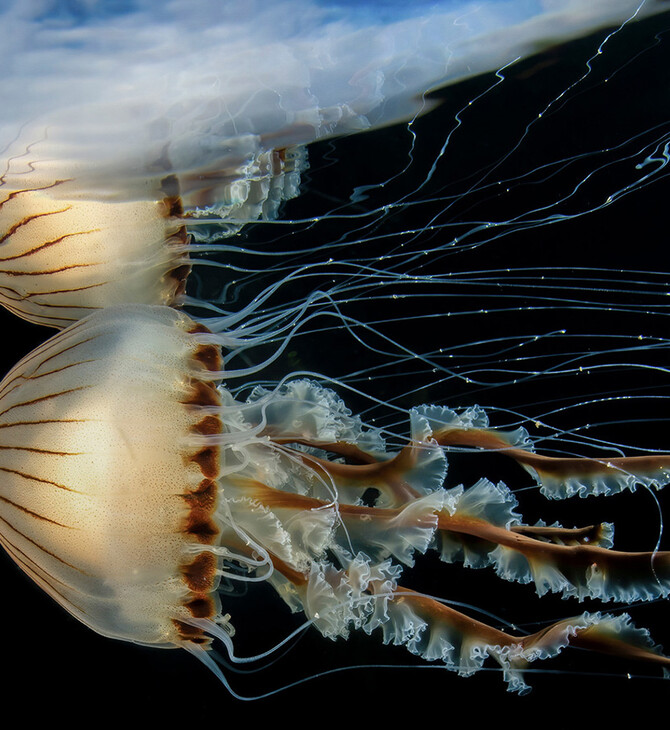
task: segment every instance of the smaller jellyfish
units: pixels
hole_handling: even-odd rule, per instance
[[[37,584],[81,622],[105,636],[162,648],[183,647],[203,662],[236,694],[211,647],[222,643],[231,663],[250,660],[235,653],[235,597],[225,586],[264,583],[275,589],[274,603],[305,614],[308,625],[335,641],[358,629],[467,676],[491,661],[498,664],[511,692],[528,692],[523,673],[529,662],[554,656],[570,645],[668,666],[670,661],[625,614],[581,613],[525,635],[494,626],[402,584],[403,568],[431,549],[444,561],[494,569],[501,579],[535,584],[538,593],[555,592],[567,597],[630,601],[664,598],[670,590],[670,553],[625,553],[612,549],[612,527],[606,524],[577,528],[524,524],[508,487],[482,479],[468,487],[445,488],[446,446],[467,444],[503,452],[536,475],[547,491],[564,484],[598,492],[598,484],[667,483],[670,456],[602,460],[541,457],[529,451],[525,432],[501,433],[490,430],[480,408],[459,413],[427,405],[410,410],[410,434],[403,448],[390,450],[381,432],[352,415],[334,391],[313,379],[289,375],[271,389],[257,387],[243,403],[222,382],[239,374],[222,370],[220,345],[230,341],[228,333],[217,334],[172,307],[130,305],[103,309],[63,330],[18,363],[0,384],[0,538],[7,553]],[[263,611],[279,621],[277,605]]]
[[[125,303],[180,305],[184,299],[186,280],[193,263],[189,254],[195,250],[205,251],[218,246],[194,243],[202,238],[199,232],[210,219],[215,217],[217,238],[231,235],[247,221],[273,219],[281,202],[297,195],[301,169],[306,165],[304,149],[300,148],[261,152],[208,179],[186,197],[175,174],[145,177],[142,195],[94,194],[94,183],[67,177],[72,171],[62,160],[55,166],[31,149],[11,159],[0,184],[0,303],[23,319],[61,329],[99,308]],[[186,222],[194,224],[187,234]]]
[[[147,2],[103,9],[94,4],[4,3],[0,16],[11,42],[0,50],[4,63],[14,71],[0,79],[3,107],[0,114],[0,303],[24,318],[60,329],[98,308],[129,302],[172,305],[184,304],[184,282],[195,251],[204,252],[248,221],[273,219],[281,202],[295,197],[306,162],[304,144],[415,119],[437,104],[430,92],[497,68],[495,86],[508,66],[541,50],[603,27],[615,28],[661,12],[663,4],[630,0],[593,0],[587,10],[568,0],[544,4],[491,0],[474,5],[450,1],[410,4],[363,2],[356,5],[295,0],[266,4],[233,1],[225,3]],[[380,212],[397,206],[386,202]]]

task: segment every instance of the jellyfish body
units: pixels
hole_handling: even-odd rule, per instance
[[[226,680],[206,651],[213,637],[222,640],[231,652],[235,601],[223,605],[217,591],[220,580],[269,582],[293,611],[304,611],[312,624],[327,638],[347,637],[352,628],[381,633],[385,639],[467,675],[481,667],[488,656],[497,659],[512,690],[528,690],[520,674],[527,661],[552,656],[571,642],[663,663],[668,662],[626,618],[584,614],[525,637],[510,635],[400,585],[401,569],[434,544],[446,562],[462,560],[475,568],[491,564],[504,579],[536,583],[538,592],[628,601],[664,597],[670,589],[670,562],[667,553],[621,553],[611,550],[611,530],[604,525],[580,530],[524,526],[515,511],[516,501],[506,487],[482,480],[469,488],[444,489],[446,462],[442,444],[485,441],[518,439],[481,429],[470,414],[458,415],[444,408],[426,407],[412,411],[410,441],[397,452],[388,451],[380,432],[365,426],[330,389],[306,379],[289,380],[272,391],[259,388],[243,404],[215,384],[223,374],[216,337],[185,315],[169,308],[137,306],[107,308],[67,328],[22,360],[0,384],[1,543],[16,563],[75,617],[105,636],[157,646],[187,648]],[[624,464],[588,462],[586,469],[623,470]],[[523,462],[523,447],[510,447],[510,456]],[[659,474],[667,469],[667,459],[658,459]]]
[[[221,179],[210,178],[187,197],[182,194],[176,175],[148,176],[143,181],[144,190],[135,198],[110,194],[97,196],[66,164],[46,164],[37,151],[31,150],[9,162],[0,189],[0,246],[0,303],[19,316],[33,322],[61,329],[97,309],[126,302],[180,305],[190,267],[189,242],[185,222],[201,215],[216,216],[219,237],[231,236],[245,221],[274,218],[280,202],[295,195],[304,156],[298,151],[269,151],[240,168],[219,173]]]
[[[15,561],[46,590],[78,618],[103,634],[154,644],[176,643],[178,635],[171,621],[179,619],[180,606],[200,599],[205,582],[185,549],[191,541],[209,543],[208,514],[213,510],[205,488],[208,457],[191,442],[209,421],[202,412],[210,402],[212,388],[199,389],[197,346],[187,340],[179,314],[165,309],[162,319],[128,317],[124,327],[77,326],[63,333],[21,363],[3,382],[4,460],[3,467],[4,545]]]

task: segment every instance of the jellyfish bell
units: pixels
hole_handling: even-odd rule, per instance
[[[82,150],[39,137],[32,126],[7,153],[0,191],[0,220],[2,253],[0,264],[0,302],[11,311],[32,322],[62,328],[100,307],[127,302],[180,305],[190,267],[191,239],[201,241],[197,219],[215,219],[218,238],[233,235],[246,221],[275,218],[280,203],[296,195],[305,157],[302,148],[260,150],[257,139],[232,139],[223,158],[219,157],[215,173],[200,167],[197,175],[182,169],[179,177],[170,170],[167,161],[144,151],[148,161],[137,169],[111,169],[98,157],[87,159]],[[189,235],[185,226],[190,220],[196,230]],[[122,155],[135,154],[134,150],[124,149]]]
[[[665,597],[670,589],[670,565],[667,552],[634,553],[611,550],[611,529],[604,525],[575,529],[522,524],[512,492],[483,478],[470,487],[443,488],[446,468],[444,445],[470,443],[501,450],[524,466],[534,463],[521,434],[494,433],[473,410],[460,414],[436,405],[411,411],[409,441],[397,451],[388,450],[382,433],[353,416],[333,391],[316,381],[293,375],[270,391],[258,386],[243,403],[217,382],[236,373],[222,371],[219,343],[226,340],[172,308],[128,305],[101,310],[65,329],[23,359],[0,384],[1,542],[14,562],[75,617],[102,635],[152,646],[185,648],[202,661],[235,693],[210,650],[213,640],[222,643],[231,662],[247,661],[234,651],[235,600],[220,584],[268,583],[291,610],[304,612],[310,625],[328,639],[344,639],[359,629],[467,676],[481,669],[487,657],[499,664],[511,691],[528,691],[522,672],[529,662],[553,656],[571,644],[666,665],[669,660],[624,616],[586,612],[525,635],[502,630],[402,585],[402,567],[435,546],[443,561],[494,569],[502,579],[535,583],[538,593],[631,602]],[[566,470],[589,484],[595,474],[648,480],[649,462],[636,478],[625,461],[545,459],[557,479]],[[667,481],[668,457],[652,457],[656,480]]]
[[[211,357],[206,347],[194,350],[174,341],[181,333],[168,309],[167,326],[146,329],[135,319],[137,341],[121,343],[114,330],[77,332],[58,338],[50,354],[36,353],[32,366],[26,361],[5,380],[6,416],[32,410],[15,388],[23,378],[34,379],[47,387],[33,397],[46,405],[43,438],[52,442],[49,448],[34,450],[24,445],[31,436],[21,430],[38,427],[32,416],[7,428],[14,433],[4,445],[17,456],[13,467],[5,466],[4,474],[17,482],[6,483],[5,504],[14,506],[14,517],[7,516],[14,539],[7,533],[8,547],[15,560],[43,587],[81,620],[102,633],[151,644],[177,643],[178,631],[156,607],[203,600],[203,586],[214,579],[205,557],[189,559],[180,533],[206,545],[211,539],[210,515],[214,501],[204,473],[211,475],[211,449],[178,443],[188,439],[188,434],[206,433],[217,425],[215,417],[202,414],[217,396],[194,377],[197,361]],[[109,400],[91,408],[87,395],[95,379],[109,394]],[[138,350],[150,361],[155,358],[156,372],[147,373],[133,364]],[[126,443],[128,460],[115,477],[111,467]],[[49,455],[61,462],[50,470],[46,462]],[[33,495],[26,500],[18,495],[27,485]],[[130,604],[147,607],[144,619]],[[60,554],[53,548],[68,534]],[[60,380],[58,393],[46,384]],[[154,394],[147,392],[147,383],[154,379]],[[132,407],[141,396],[143,405],[139,411]],[[162,544],[154,538],[161,532],[167,537]],[[174,481],[176,472],[183,473],[183,479]],[[170,494],[161,505],[161,492]],[[188,598],[190,585],[198,589]],[[151,433],[151,444],[143,438]],[[24,458],[32,452],[37,459]]]

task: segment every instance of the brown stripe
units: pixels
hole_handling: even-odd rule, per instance
[[[42,373],[38,372],[44,364],[64,353],[69,352],[73,350],[80,345],[94,340],[97,337],[92,337],[85,340],[76,342],[72,345],[66,348],[58,349],[47,357],[38,362],[32,373],[26,374],[24,372],[33,360],[38,359],[45,348],[45,344],[35,350],[20,362],[21,369],[14,368],[8,375],[2,383],[0,390],[0,397],[6,397],[16,389],[21,387],[27,382],[57,373],[62,372],[70,368],[86,363],[96,362],[91,359],[77,361],[53,370]],[[46,342],[47,350],[52,349],[55,343],[52,339],[50,348]]]
[[[61,210],[47,212],[45,213],[34,214],[23,219],[19,222],[10,227],[6,234],[0,238],[0,244],[2,244],[18,230],[23,226],[34,220],[42,217],[66,212],[71,209],[72,206],[68,206]]]
[[[86,423],[91,421],[91,419],[43,419],[45,420],[29,421],[22,421],[0,424],[0,429],[6,428],[10,428],[18,426],[24,426],[41,425],[57,423]]]
[[[46,372],[37,372],[37,370],[33,371],[30,375],[20,377],[27,381],[31,381],[46,377],[69,370],[69,369],[80,365],[92,363],[98,361],[95,359],[88,359],[84,360],[80,360]],[[48,360],[43,360],[39,367],[44,364]]]
[[[0,496],[0,501],[10,505],[32,517],[41,520],[59,527],[62,527],[68,529],[74,529],[73,527],[57,522],[31,510],[3,496]]]
[[[17,255],[3,258],[0,258],[0,262],[6,262],[28,257],[43,250],[51,247],[60,243],[65,239],[82,235],[86,235],[99,232],[101,229],[93,229],[88,231],[79,231],[72,233],[68,233],[50,241],[45,242],[34,248]],[[85,266],[96,265],[89,262],[89,264],[78,264],[75,266]],[[27,272],[31,275],[41,272]],[[64,267],[68,269],[73,267]]]
[[[82,386],[76,388],[68,389],[63,391],[38,398],[31,401],[26,401],[19,403],[13,405],[3,411],[0,412],[0,416],[4,415],[15,408],[29,406],[41,402],[47,401],[65,395],[86,389],[92,386]]]
[[[37,291],[33,291],[27,294],[22,298],[27,300],[35,297],[52,295],[57,294],[62,294],[75,293],[106,285],[110,281],[102,281],[83,286],[64,289]],[[89,308],[93,309],[95,307],[85,307],[82,305],[52,305],[46,304],[43,306],[59,306],[63,308],[73,307],[74,308]]]
[[[43,358],[35,370],[36,373],[44,364],[57,357],[65,353],[70,352],[80,346],[98,339],[99,335],[94,335],[85,339],[76,341],[72,344],[65,347],[59,347],[56,351],[48,353],[48,356]],[[52,350],[55,343],[68,336],[68,333],[63,333],[57,340],[52,339],[50,342],[45,343],[47,351]],[[72,328],[68,331],[72,334]],[[38,376],[29,376],[32,377],[40,377]],[[27,362],[25,359],[23,363]]]
[[[0,273],[10,276],[33,276],[50,275],[73,269],[82,268],[99,265],[94,263],[84,263],[80,264],[76,264],[65,266],[55,269],[38,271],[22,272],[10,270],[0,270]]]
[[[56,180],[55,182],[48,185],[31,189],[26,189],[12,192],[4,201],[0,201],[0,210],[4,204],[17,197],[23,194],[46,190],[51,189],[60,185],[67,182],[71,181],[71,179],[65,179],[61,180]]]
[[[59,294],[68,294],[77,293],[108,284],[108,281],[102,281],[80,287],[54,290],[50,289],[39,291],[33,291],[23,294],[10,287],[0,285],[1,296],[9,302],[17,304],[26,302],[30,303],[32,299],[40,297],[47,297]],[[60,303],[40,302],[40,306],[67,309],[98,309],[99,307],[84,305]],[[16,296],[10,296],[3,291],[12,292]]]
[[[39,477],[6,467],[0,466],[0,471],[7,473],[16,475],[28,480],[53,486],[66,491],[79,494],[83,493],[65,485],[57,483],[53,481],[44,479]]]
[[[23,446],[16,446],[0,444],[0,450],[10,450],[27,451],[25,452],[62,456],[78,456],[89,452],[62,452],[36,448]]]

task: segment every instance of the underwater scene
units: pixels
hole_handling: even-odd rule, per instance
[[[668,685],[670,559],[668,537],[669,426],[667,210],[670,133],[670,7],[665,2],[521,2],[306,2],[250,3],[52,2],[9,3],[2,14],[12,32],[0,119],[0,320],[6,335],[0,358],[0,533],[8,699],[38,683],[47,704],[65,702],[83,712],[135,708],[158,721],[207,716],[241,707],[252,716],[299,707],[312,711],[346,699],[368,702],[383,718],[397,706],[434,708],[435,699],[491,700],[481,711],[547,709],[561,696],[613,711],[628,703],[659,703]]]

